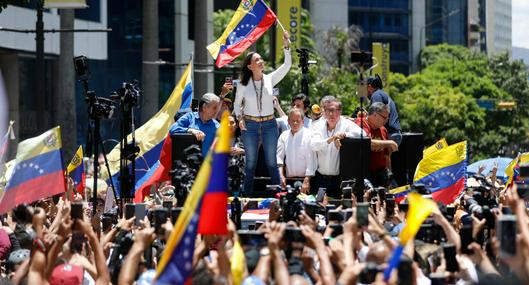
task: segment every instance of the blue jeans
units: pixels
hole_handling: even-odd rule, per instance
[[[253,193],[253,185],[255,170],[257,165],[259,145],[262,144],[263,146],[265,161],[271,180],[271,184],[278,185],[280,184],[279,171],[278,171],[276,155],[277,155],[277,150],[278,130],[276,120],[273,119],[268,121],[258,122],[250,120],[245,120],[246,131],[242,131],[241,137],[244,145],[245,153],[245,164],[244,192],[246,195]]]

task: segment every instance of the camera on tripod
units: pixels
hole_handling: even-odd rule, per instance
[[[304,204],[298,197],[302,186],[301,182],[297,181],[294,185],[294,187],[288,185],[286,189],[286,193],[281,199],[281,203],[283,210],[283,222],[293,221],[297,222],[299,218],[298,218],[304,210]]]
[[[129,82],[123,82],[122,87],[117,90],[110,95],[113,100],[119,100],[121,104],[124,104],[132,107],[137,105],[139,101],[140,97],[142,93],[138,80],[134,80]]]
[[[185,158],[182,160],[176,160],[174,163],[175,167],[169,172],[172,177],[172,184],[175,188],[175,195],[177,199],[177,206],[182,207],[192,186],[198,171],[202,162],[202,154],[200,148],[196,145],[192,145],[184,149]]]
[[[244,171],[244,163],[243,156],[232,156],[229,161],[228,165],[228,170],[229,188],[233,194],[233,192],[238,192],[240,191],[245,172]]]
[[[298,54],[299,60],[299,66],[301,69],[302,74],[301,87],[301,93],[302,93],[308,96],[309,95],[308,80],[309,65],[312,64],[317,64],[317,60],[309,60],[309,55],[310,51],[308,49],[304,48],[295,49]]]

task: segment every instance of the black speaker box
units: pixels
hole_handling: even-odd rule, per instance
[[[412,184],[416,168],[422,158],[423,152],[423,133],[402,133],[402,141],[397,152],[392,153],[391,158],[392,170],[395,181],[400,186],[408,184]]]

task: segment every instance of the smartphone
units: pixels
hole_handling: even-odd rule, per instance
[[[105,232],[111,228],[112,226],[112,221],[113,223],[112,217],[109,216],[105,214],[103,214],[103,216],[101,218],[102,231]]]
[[[332,229],[331,237],[334,238],[338,236],[343,234],[343,225],[341,224],[332,224],[328,226]]]
[[[126,203],[128,204],[125,204],[125,219],[127,219],[127,220],[133,217],[134,217],[134,204],[130,203]]]
[[[154,209],[153,217],[154,223],[155,233],[159,234],[163,234],[164,232],[163,225],[167,222],[168,214],[168,210],[165,208]]]
[[[529,165],[521,165],[519,168],[519,177],[523,180],[529,178]]]
[[[340,185],[340,189],[343,189],[347,187],[351,187],[351,185],[352,185],[356,182],[352,180],[345,180],[341,182]]]
[[[489,207],[486,205],[485,204],[482,208],[482,217],[485,218],[486,222],[486,227],[489,229],[494,229],[495,227],[495,219],[494,215],[491,211]]]
[[[181,206],[176,208],[172,208],[171,211],[171,220],[173,225],[175,224],[182,210]]]
[[[525,181],[517,181],[515,183],[517,187],[517,192],[519,197],[522,199],[526,201],[529,200],[529,184],[526,184]]]
[[[327,214],[327,222],[332,221],[341,222],[339,223],[343,222],[343,218],[344,218],[342,213],[340,212],[342,211],[334,210],[329,210]]]
[[[445,260],[446,264],[446,270],[449,272],[458,272],[459,270],[459,266],[456,257],[456,248],[454,244],[447,243],[442,246]]]
[[[225,79],[225,83],[232,84],[232,77],[230,76],[226,76]]]
[[[468,246],[473,242],[472,231],[472,224],[467,224],[462,226],[460,230],[461,246],[462,253],[468,254],[472,254],[474,252],[473,251],[468,249]]]
[[[287,227],[285,230],[283,237],[283,240],[287,242],[304,242],[306,241],[305,236],[304,236],[299,228]]]
[[[163,201],[162,204],[163,208],[168,209],[166,210],[170,211],[173,205],[172,201]]]
[[[414,274],[413,269],[413,261],[408,257],[404,255],[402,255],[397,269],[398,277],[398,284],[401,285],[410,285],[414,284],[413,279]]]
[[[317,212],[318,212],[319,208],[320,207],[316,204],[312,203],[308,203],[304,205],[305,211],[305,212],[311,219],[315,220]]]
[[[344,217],[344,221],[345,221],[349,220],[352,216],[353,214],[353,210],[351,209],[347,209],[343,211],[342,212]]]
[[[319,203],[323,202],[326,191],[326,188],[319,188],[316,198],[316,202],[321,202]]]
[[[139,226],[141,221],[143,220],[146,214],[146,205],[143,203],[136,203],[138,204],[134,204],[134,211],[135,221],[135,225]]]
[[[505,258],[514,256],[516,253],[516,235],[517,231],[516,220],[516,216],[512,215],[504,215],[498,219],[498,224],[497,228],[500,245],[500,257]]]
[[[83,220],[83,202],[73,202],[71,205],[71,218],[72,220],[79,219]]]
[[[346,198],[342,199],[341,204],[343,209],[348,209],[352,208],[352,199],[344,199]]]
[[[386,200],[385,198],[386,206],[386,217],[388,218],[392,216],[393,216],[395,208],[395,198],[388,195],[386,195]]]
[[[352,199],[352,187],[351,187],[347,186],[349,187],[344,187],[342,191],[342,198],[345,199]]]
[[[263,247],[267,245],[267,240],[264,235],[263,233],[260,233],[256,231],[246,230],[238,230],[237,233],[241,241],[242,245],[256,247]]]
[[[358,203],[357,206],[357,214],[356,212],[357,225],[360,227],[367,227],[369,223],[368,220],[369,203]]]
[[[380,200],[380,201],[384,201],[386,198],[386,188],[382,187],[377,187],[376,189],[378,196]]]

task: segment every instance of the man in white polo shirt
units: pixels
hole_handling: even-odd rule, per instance
[[[355,124],[351,121],[341,116],[342,106],[341,102],[332,96],[326,96],[322,98],[320,106],[323,106],[324,117],[312,125],[311,149],[316,153],[318,166],[312,185],[313,192],[322,187],[327,188],[327,195],[336,198],[341,198],[340,187],[340,181],[339,177],[340,161],[339,151],[341,146],[341,140],[347,137],[359,137],[362,131],[360,127]]]
[[[282,188],[286,187],[287,179],[291,181],[298,180],[303,182],[301,192],[309,194],[310,190],[310,178],[315,175],[316,165],[316,158],[310,147],[311,135],[311,131],[304,127],[304,110],[297,108],[291,108],[288,113],[288,124],[290,129],[283,132],[278,139],[277,154],[277,158]]]

